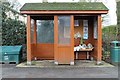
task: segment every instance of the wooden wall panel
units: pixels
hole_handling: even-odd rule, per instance
[[[58,49],[58,55],[59,57],[58,58],[59,64],[70,64],[70,59],[71,57],[70,52],[71,54],[70,46],[59,46]]]
[[[87,56],[86,57],[86,52],[79,52],[78,57],[77,61],[78,60],[85,60]],[[76,54],[74,52],[75,56],[74,54],[74,59],[76,59]]]
[[[33,60],[36,56],[38,59],[54,59],[54,44],[36,44],[38,45],[32,44],[32,50]]]
[[[31,58],[33,59],[34,58],[34,54],[36,50],[36,47],[34,43],[32,43],[31,46]]]
[[[74,37],[74,46],[79,46],[80,42],[80,38],[75,39]]]
[[[78,33],[82,34],[80,35],[83,36],[83,20],[79,20],[79,26],[75,26],[74,29],[74,33],[80,32]]]
[[[94,40],[94,59],[97,60],[97,56],[98,52],[97,50],[98,46],[97,44],[97,40],[98,39]]]

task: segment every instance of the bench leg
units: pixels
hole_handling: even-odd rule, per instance
[[[87,52],[87,61],[89,58],[89,52]]]
[[[78,59],[78,52],[76,52],[76,59]]]

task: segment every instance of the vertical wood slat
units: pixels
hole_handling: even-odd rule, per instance
[[[37,42],[37,35],[36,28],[37,30],[36,20],[34,20],[34,30],[33,39],[33,43],[36,44]]]
[[[57,63],[58,61],[58,47],[57,49],[58,45],[58,16],[56,14],[54,17],[54,59]]]
[[[70,17],[70,34],[71,38],[70,36],[71,49],[71,61],[74,62],[74,16],[72,14]]]
[[[31,18],[29,14],[27,17],[27,30],[26,28],[27,32],[27,61],[30,62],[31,62]]]
[[[98,46],[97,49],[97,61],[101,61],[102,55],[102,28],[101,23],[102,25],[101,16],[102,15],[98,15],[98,30],[97,28],[98,32],[98,36],[97,45]]]

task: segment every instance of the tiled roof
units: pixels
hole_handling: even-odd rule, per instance
[[[55,11],[62,10],[108,10],[108,9],[103,3],[97,2],[88,2],[90,3],[86,2],[80,2],[76,3],[26,3],[21,9],[21,11],[26,11],[27,9],[27,11],[42,10],[57,10]]]

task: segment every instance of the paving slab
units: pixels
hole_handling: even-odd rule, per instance
[[[54,61],[52,60],[40,60],[38,61],[32,61],[32,65],[27,65],[27,62],[24,62],[17,65],[16,67],[42,67],[40,68],[45,67],[52,67],[56,68],[63,67],[114,67],[114,65],[107,63],[103,61],[102,60],[102,64],[98,65],[96,65],[96,61],[82,60],[77,60],[75,61],[75,65],[58,65],[54,64]]]

